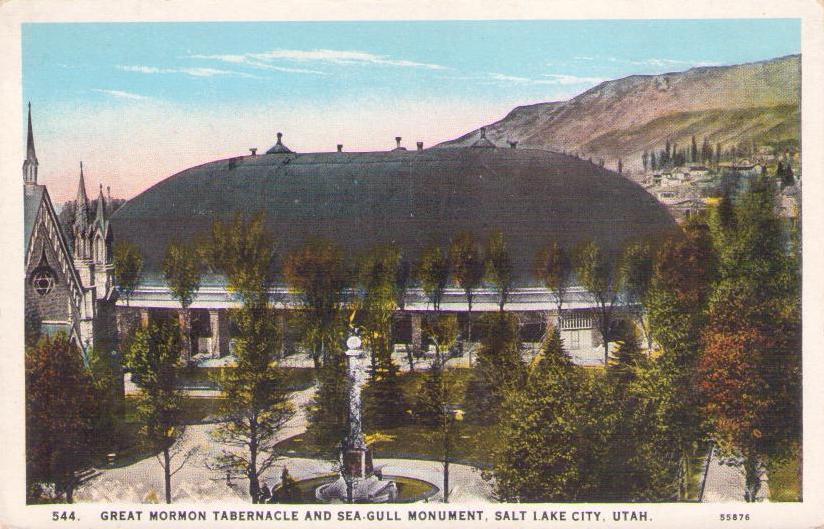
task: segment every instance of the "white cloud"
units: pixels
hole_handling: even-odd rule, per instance
[[[194,77],[234,76],[250,78],[255,77],[247,73],[211,68],[195,67],[173,68],[160,68],[152,66],[136,65],[120,65],[116,67],[123,71],[146,74],[182,74]]]
[[[536,79],[526,77],[509,75],[498,73],[489,73],[489,79],[496,81],[518,84],[565,85],[575,85],[596,84],[605,81],[606,79],[595,77],[580,77],[572,75],[562,74],[543,74],[544,78]]]
[[[369,65],[390,66],[406,68],[418,68],[436,70],[448,69],[440,64],[426,63],[388,57],[367,52],[348,50],[331,50],[327,49],[305,50],[277,49],[264,52],[223,55],[193,55],[189,58],[218,60],[223,62],[248,65],[253,67],[271,69],[279,71],[298,73],[325,74],[315,70],[298,69],[275,65],[271,62],[278,61],[342,65]]]
[[[135,100],[146,100],[150,99],[149,97],[130,92],[118,90],[102,89],[91,89],[91,91],[104,94],[118,99]]]
[[[581,77],[573,75],[563,74],[545,74],[544,76],[549,78],[549,84],[571,85],[588,84],[597,84],[606,81],[606,78],[592,77]]]

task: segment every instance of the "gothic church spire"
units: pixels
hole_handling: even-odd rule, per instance
[[[27,154],[22,169],[24,182],[25,184],[36,185],[37,183],[38,161],[36,156],[34,144],[31,111],[31,102],[28,105],[28,120],[27,143]]]
[[[81,230],[85,230],[89,223],[88,212],[88,198],[86,193],[82,160],[80,163],[80,174],[77,194],[75,204],[76,209],[75,220],[75,227]]]

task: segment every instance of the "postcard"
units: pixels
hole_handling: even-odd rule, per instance
[[[813,2],[736,2],[721,10],[710,2],[643,4],[602,2],[425,4],[216,2],[208,5],[136,1],[66,4],[45,0],[1,4],[4,78],[0,100],[8,120],[1,134],[4,292],[2,303],[4,480],[0,484],[0,524],[5,527],[633,527],[812,527],[824,525],[822,466],[821,260],[824,39],[822,6]]]

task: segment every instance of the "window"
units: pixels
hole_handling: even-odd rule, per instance
[[[42,297],[52,291],[55,283],[55,278],[53,272],[48,268],[39,268],[33,272],[31,279],[31,285]]]

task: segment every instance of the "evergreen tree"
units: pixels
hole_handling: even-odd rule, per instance
[[[581,368],[572,364],[563,350],[559,333],[554,330],[549,333],[537,364],[530,370],[525,385],[508,393],[502,407],[500,433],[507,440],[495,454],[491,475],[494,479],[494,491],[499,500],[509,502],[554,502],[585,501],[600,496],[599,487],[602,475],[597,472],[598,462],[607,460],[607,438],[603,434],[604,419],[609,413],[602,387]]]
[[[525,375],[525,367],[521,357],[517,320],[513,315],[500,312],[496,314],[487,314],[482,318],[483,334],[476,364],[473,369],[472,377],[468,385],[465,401],[469,408],[469,416],[474,422],[489,423],[497,420],[500,407],[507,393],[522,385]]]
[[[375,427],[383,427],[396,425],[402,420],[405,407],[398,384],[398,368],[392,360],[394,345],[392,334],[393,315],[397,308],[396,275],[400,262],[400,253],[396,248],[389,247],[375,249],[361,260],[358,278],[362,294],[357,306],[361,316],[364,343],[371,353],[371,368],[370,379],[364,390],[364,415],[369,419],[369,424]]]
[[[673,466],[671,475],[678,499],[686,499],[687,460],[703,433],[700,403],[694,390],[696,367],[701,347],[701,331],[705,323],[707,302],[715,272],[715,258],[707,226],[696,220],[691,220],[685,227],[684,236],[670,239],[662,247],[656,259],[654,276],[648,300],[651,334],[662,351],[649,371],[645,375],[641,392],[655,414],[660,420],[652,436],[659,445],[671,447],[671,454],[667,458]]]
[[[694,163],[698,161],[698,148],[695,135],[693,135],[691,139],[691,143],[689,159],[690,162]]]

